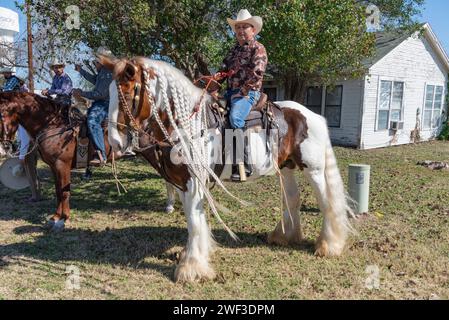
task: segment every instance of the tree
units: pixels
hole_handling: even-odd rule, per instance
[[[153,0],[118,0],[113,2],[106,0],[40,0],[35,3],[33,8],[38,15],[49,19],[37,21],[41,25],[51,25],[51,30],[56,30],[64,41],[71,43],[83,44],[91,48],[106,46],[118,56],[131,56],[136,55],[151,56],[174,63],[177,67],[185,71],[187,76],[194,79],[199,73],[208,74],[210,65],[216,64],[223,54],[223,44],[229,41],[226,31],[224,16],[230,15],[226,10],[226,5],[225,1],[209,0]],[[79,9],[79,16],[80,24],[79,28],[67,29],[66,21],[72,17],[66,13],[66,7],[76,5]]]
[[[267,48],[271,68],[285,84],[286,98],[300,101],[304,100],[306,87],[311,84],[331,84],[339,79],[360,76],[365,72],[363,60],[374,53],[375,34],[366,31],[366,6],[372,2],[380,8],[382,16],[381,23],[384,28],[414,26],[414,17],[419,11],[424,0],[375,0],[371,1],[355,0],[167,0],[118,0],[113,2],[106,0],[37,0],[33,8],[39,17],[48,17],[36,23],[51,26],[48,30],[55,30],[64,43],[86,46],[90,48],[106,46],[119,56],[142,55],[169,61],[182,70],[192,79],[216,69],[234,41],[225,17],[230,17],[241,8],[248,8],[253,13],[264,17],[264,27],[260,35],[261,41]],[[79,7],[80,28],[67,29],[66,22],[70,15],[65,9],[72,4]]]

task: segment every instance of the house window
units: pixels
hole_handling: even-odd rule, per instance
[[[335,87],[332,89],[327,88],[326,92],[325,109],[325,117],[327,121],[329,127],[340,127],[341,122],[341,118],[342,96],[343,86],[340,85]]]
[[[312,111],[320,115],[321,115],[322,94],[322,87],[310,87],[307,89],[306,106],[307,108]]]
[[[402,119],[403,98],[404,90],[404,82],[399,82],[382,80],[380,87],[380,100],[378,109],[377,122],[377,130],[387,130],[389,127],[389,121],[401,121]]]
[[[271,87],[265,88],[264,86],[263,91],[266,95],[267,93],[268,99],[268,100],[272,101],[276,101],[278,100],[277,95],[277,88],[275,87]]]
[[[427,85],[426,88],[426,96],[424,109],[423,122],[423,129],[432,129],[436,128],[440,126],[441,116],[443,97],[443,86]]]

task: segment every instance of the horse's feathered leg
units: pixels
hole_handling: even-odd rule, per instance
[[[351,210],[348,205],[343,183],[332,148],[329,141],[323,151],[325,160],[322,168],[305,169],[304,171],[313,188],[321,210],[324,216],[323,226],[319,237],[316,243],[315,254],[319,256],[333,256],[340,255],[344,248],[350,230],[352,230],[348,219],[348,214]]]
[[[180,282],[190,282],[205,279],[214,279],[215,273],[209,262],[209,256],[215,244],[212,238],[207,222],[205,213],[203,208],[204,200],[204,194],[200,185],[196,179],[192,177],[187,184],[187,190],[183,196],[184,200],[183,202],[185,214],[187,219],[188,233],[188,242],[186,247],[180,256],[180,260],[175,272],[175,281]]]
[[[320,256],[333,256],[341,254],[349,233],[352,229],[347,216],[352,213],[334,153],[331,144],[326,119],[312,112],[300,104],[291,101],[277,102],[282,107],[284,112],[290,115],[288,119],[290,136],[285,141],[290,143],[289,156],[299,168],[303,169],[305,174],[312,186],[321,211],[324,216],[323,226],[319,237],[316,243],[316,254]]]
[[[284,210],[282,220],[277,225],[274,231],[271,232],[268,236],[268,243],[274,243],[280,245],[286,246],[290,244],[297,244],[301,242],[303,237],[301,230],[299,213],[300,201],[299,188],[294,176],[296,170],[290,169],[286,167],[281,170],[283,185],[285,189],[285,197],[283,194]]]

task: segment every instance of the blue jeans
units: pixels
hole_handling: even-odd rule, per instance
[[[229,117],[231,128],[236,129],[243,128],[245,124],[245,120],[249,114],[252,107],[259,100],[260,96],[260,91],[249,91],[247,97],[239,97],[231,99],[231,96],[238,93],[240,89],[233,89],[227,91],[225,96],[230,103],[231,107]]]
[[[101,151],[104,160],[106,160],[106,154],[104,140],[104,133],[101,124],[108,116],[109,101],[95,101],[92,105],[88,110],[87,117],[87,122],[89,133],[89,137],[94,144],[95,150]]]

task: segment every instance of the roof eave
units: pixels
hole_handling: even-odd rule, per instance
[[[449,74],[449,58],[447,54],[430,25],[431,24],[427,23],[423,26],[425,33],[425,34],[438,55],[445,67]]]

